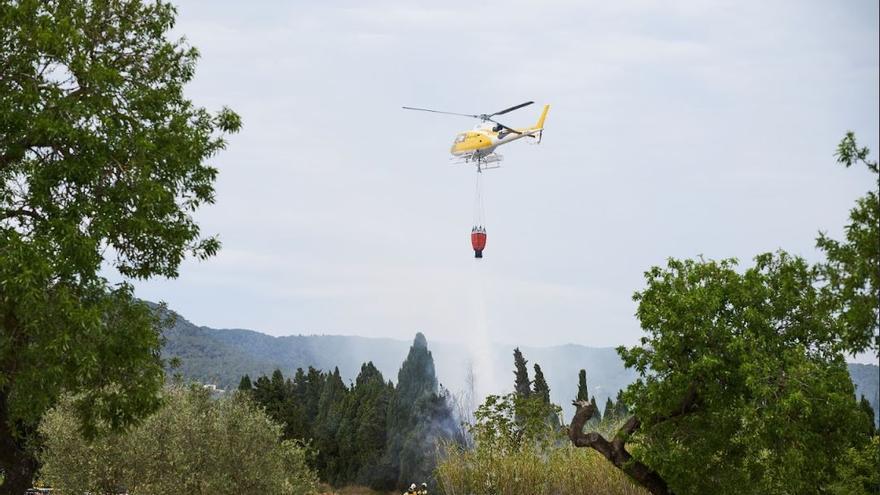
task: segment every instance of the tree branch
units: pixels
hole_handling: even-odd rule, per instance
[[[40,214],[34,211],[21,208],[15,209],[10,209],[3,212],[2,218],[4,219],[20,217],[25,216],[30,217],[37,220],[42,220],[43,218]]]
[[[583,433],[584,424],[595,414],[595,409],[589,402],[581,400],[572,402],[577,408],[568,431],[569,437],[575,447],[589,447],[599,452],[616,467],[630,476],[654,495],[672,495],[665,480],[657,473],[639,461],[632,458],[631,454],[625,449],[625,443],[629,436],[639,428],[641,423],[635,416],[629,418],[610,442],[596,432]]]

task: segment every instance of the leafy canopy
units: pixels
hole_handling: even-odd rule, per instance
[[[855,203],[843,241],[820,235],[817,244],[827,257],[816,265],[782,251],[755,256],[754,265],[741,269],[736,260],[669,260],[665,267],[653,267],[645,273],[646,287],[633,297],[638,303],[637,317],[645,334],[637,347],[617,349],[627,366],[636,369],[641,377],[622,396],[630,415],[610,440],[595,432],[583,433],[580,428],[597,412],[595,405],[581,400],[568,434],[575,445],[597,450],[655,494],[844,492],[857,485],[877,489],[875,472],[880,471],[872,414],[856,401],[844,358],[847,353],[878,351],[878,305],[880,266],[880,203],[873,189]],[[859,162],[866,165],[876,184],[880,178],[877,163],[868,160],[869,150],[859,146],[850,132],[838,146],[838,161],[848,167]]]
[[[203,236],[192,215],[202,205],[213,202],[216,169],[205,162],[226,145],[222,135],[240,129],[240,117],[226,108],[214,114],[195,105],[184,96],[184,86],[194,75],[198,52],[181,41],[167,38],[175,20],[175,9],[167,2],[130,0],[23,0],[0,2],[0,308],[0,465],[8,471],[7,483],[26,484],[28,473],[16,467],[26,458],[22,447],[37,421],[63,390],[76,394],[75,408],[89,433],[100,423],[119,429],[159,406],[158,393],[164,378],[159,360],[160,322],[146,306],[134,299],[129,284],[110,285],[99,273],[106,264],[131,278],[175,277],[186,254],[206,259],[219,249],[218,239]]]
[[[670,260],[665,269],[655,267],[646,273],[647,288],[635,296],[640,305],[637,314],[646,333],[638,347],[619,350],[627,366],[635,367],[642,376],[624,395],[641,424],[631,440],[639,446],[633,455],[661,475],[674,493],[776,493],[787,489],[803,493],[833,480],[836,460],[852,443],[865,416],[856,407],[853,388],[842,355],[834,351],[833,341],[825,338],[833,317],[814,283],[815,271],[804,260],[781,253],[757,256],[755,266],[739,274],[734,261]]]

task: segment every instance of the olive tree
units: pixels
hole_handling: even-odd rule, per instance
[[[184,85],[193,78],[198,52],[183,41],[167,38],[175,19],[175,9],[164,1],[113,0],[0,0],[0,469],[5,477],[1,492],[20,494],[30,484],[36,464],[30,452],[35,424],[64,391],[75,394],[75,408],[86,432],[93,432],[96,419],[115,429],[127,426],[158,407],[163,375],[159,356],[160,320],[142,303],[135,300],[129,284],[111,285],[101,274],[101,266],[112,267],[126,278],[176,277],[181,261],[189,254],[203,259],[214,254],[220,245],[216,238],[203,236],[192,214],[201,206],[214,200],[213,184],[218,171],[205,161],[225,146],[223,135],[239,129],[240,117],[225,108],[213,114],[184,98]]]
[[[38,431],[45,437],[45,445],[40,455],[42,481],[65,493],[129,493],[133,495],[175,495],[181,493],[241,494],[250,493],[302,495],[316,491],[317,476],[307,465],[307,450],[299,443],[282,439],[282,427],[274,422],[243,393],[212,400],[208,391],[194,385],[194,388],[174,387],[167,391],[165,405],[139,425],[123,432],[109,433],[91,440],[81,435],[73,400],[65,400],[45,415]]]

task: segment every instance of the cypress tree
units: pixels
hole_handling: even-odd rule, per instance
[[[339,440],[337,436],[344,416],[344,401],[348,392],[337,367],[332,374],[328,375],[321,393],[316,420],[313,430],[313,436],[318,453],[316,459],[316,466],[323,479],[332,482],[336,482],[340,479],[341,469],[340,459],[341,455]]]
[[[585,368],[579,371],[579,382],[578,387],[577,396],[576,400],[581,401],[589,401],[589,393],[587,385],[586,374]]]
[[[601,412],[598,407],[595,399],[595,395],[590,399],[590,403],[593,407],[595,412],[593,416],[589,422],[593,422],[597,423],[602,421],[602,416]]]
[[[383,464],[383,455],[387,441],[387,424],[386,417],[393,391],[373,363],[369,362],[363,365],[349,396],[350,410],[353,414],[351,435],[353,439],[353,457],[348,480],[377,489],[385,489],[393,486],[397,479],[389,476]]]
[[[535,363],[534,365],[535,377],[533,387],[533,392],[534,396],[540,398],[544,404],[550,404],[550,390],[539,364]]]
[[[614,404],[610,397],[607,397],[605,405],[604,412],[602,416],[606,421],[610,421],[615,419],[614,408]]]
[[[396,474],[396,482],[398,487],[406,486],[413,482],[430,480],[435,463],[434,448],[437,440],[450,437],[446,432],[454,430],[455,422],[446,396],[439,394],[439,385],[436,378],[433,357],[427,347],[427,342],[423,334],[418,333],[398,374],[398,382],[388,410],[387,446],[382,468]]]
[[[303,407],[306,419],[312,429],[317,417],[320,399],[327,375],[309,365],[305,378],[305,382],[303,402]]]
[[[518,397],[527,398],[531,395],[531,383],[528,374],[527,365],[527,361],[523,356],[518,347],[514,349],[515,381],[515,385],[514,390]]]
[[[253,388],[252,383],[248,374],[245,374],[241,379],[238,388],[239,391],[248,392],[252,392]]]

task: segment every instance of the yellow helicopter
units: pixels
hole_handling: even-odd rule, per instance
[[[532,100],[489,114],[468,114],[440,111],[429,109],[409,107],[404,106],[403,109],[461,116],[475,118],[481,121],[473,130],[459,133],[456,137],[450,150],[454,160],[463,163],[474,163],[479,171],[488,168],[496,168],[503,157],[494,151],[500,146],[525,137],[536,139],[535,143],[540,143],[545,121],[550,105],[545,105],[535,126],[523,128],[511,128],[492,119],[494,117],[508,113],[534,103]]]

